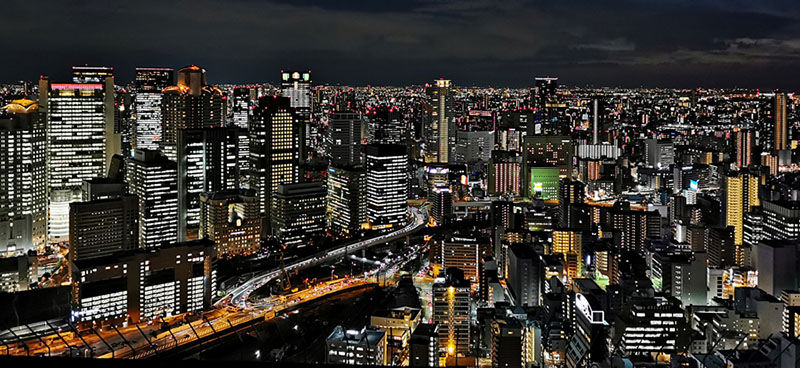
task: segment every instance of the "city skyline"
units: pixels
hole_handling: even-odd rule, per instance
[[[57,80],[66,76],[60,65],[113,65],[122,81],[132,80],[135,66],[165,66],[177,68],[194,63],[214,71],[209,83],[273,82],[271,70],[282,69],[314,70],[316,84],[373,85],[423,84],[433,77],[451,79],[464,86],[524,87],[533,75],[559,75],[565,85],[684,88],[789,88],[800,72],[791,66],[800,58],[800,5],[786,0],[766,3],[708,1],[700,4],[679,0],[657,3],[633,0],[598,3],[583,1],[566,4],[522,1],[492,2],[421,1],[368,3],[303,1],[299,2],[240,0],[221,3],[207,1],[165,4],[147,1],[125,4],[11,1],[0,20],[20,40],[1,63],[0,81],[33,80],[43,73]]]

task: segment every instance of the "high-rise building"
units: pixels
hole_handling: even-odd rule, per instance
[[[334,166],[341,166],[360,165],[362,162],[361,150],[362,146],[362,128],[363,122],[360,114],[355,112],[333,112],[329,120],[328,133],[328,143],[330,154],[330,164]]]
[[[454,237],[447,240],[442,240],[439,247],[432,247],[432,256],[431,263],[441,264],[444,269],[454,268],[458,268],[465,279],[472,284],[477,286],[480,281],[480,276],[481,260],[485,257],[491,256],[491,245],[486,241],[479,239]]]
[[[253,105],[251,97],[251,88],[246,86],[238,86],[233,89],[232,96],[232,111],[231,116],[232,124],[239,129],[238,142],[238,154],[239,158],[238,161],[239,173],[241,177],[240,182],[241,185],[250,185],[247,180],[249,173],[250,155],[249,151],[250,145],[250,138],[249,129],[253,114]]]
[[[775,201],[770,201],[762,200],[763,218],[763,230],[762,239],[785,239],[800,238],[800,201],[779,200]]]
[[[365,149],[366,157],[366,185],[367,219],[372,229],[383,229],[401,227],[405,222],[407,209],[408,191],[408,158],[405,146],[395,145],[367,145]]]
[[[311,94],[311,71],[299,72],[301,71],[281,71],[281,96],[288,98],[290,102],[290,106],[296,114],[297,123],[299,127],[297,134],[299,137],[298,141],[300,154],[299,157],[300,161],[305,161],[309,150],[321,143],[316,141],[316,132],[312,131],[311,118],[312,103]]]
[[[491,158],[495,140],[494,131],[457,131],[457,137],[456,154],[455,161],[461,163],[488,162]]]
[[[625,306],[625,311],[619,313],[615,322],[614,335],[611,343],[619,347],[619,351],[623,354],[633,356],[659,353],[664,354],[673,354],[687,348],[691,335],[688,330],[688,324],[684,311],[681,307],[680,301],[672,297],[656,297],[654,298],[636,298]]]
[[[202,129],[182,129],[178,131],[177,147],[178,179],[179,237],[180,241],[195,239],[198,235],[200,225],[202,206],[200,199],[201,194],[226,190],[237,189],[239,176],[237,171],[238,149],[238,140],[236,128],[215,127]]]
[[[791,240],[762,240],[753,250],[753,258],[752,262],[755,269],[758,270],[758,288],[759,288],[776,297],[780,296],[783,290],[797,290],[800,285],[800,275],[797,271],[800,264],[800,242],[795,239]]]
[[[471,321],[470,292],[470,283],[465,279],[462,271],[457,268],[443,269],[444,274],[435,279],[432,287],[433,321],[439,325],[439,350],[444,352],[448,356],[468,356],[471,349],[470,328]]]
[[[451,189],[447,187],[435,187],[431,193],[429,200],[432,205],[432,213],[431,215],[437,224],[444,224],[450,221],[453,214],[453,210],[452,205],[453,201]]]
[[[40,108],[46,112],[47,120],[47,173],[48,191],[50,195],[49,204],[48,238],[52,241],[66,241],[69,231],[69,203],[80,200],[80,189],[82,181],[104,175],[107,165],[106,157],[112,150],[107,148],[107,143],[114,141],[113,137],[107,137],[109,123],[113,131],[113,110],[111,115],[112,121],[108,123],[107,102],[108,86],[101,83],[71,84],[52,83],[44,77],[40,82]],[[111,99],[113,108],[113,93]]]
[[[273,203],[271,208],[272,234],[287,247],[291,246],[300,247],[304,246],[316,237],[324,234],[326,207],[325,200],[327,196],[327,190],[321,182],[310,182],[312,183],[279,184],[277,190],[273,195]]]
[[[119,198],[99,200],[84,202],[75,202],[70,204],[70,228],[69,257],[71,262],[82,260],[107,256],[120,251],[130,250],[138,248],[138,198],[134,196],[124,196]]]
[[[372,114],[367,114],[368,124],[368,143],[373,144],[392,144],[407,145],[410,137],[410,131],[408,124],[403,114],[397,106],[379,106],[372,111]]]
[[[327,226],[331,233],[353,235],[366,220],[366,202],[363,197],[364,189],[364,170],[360,167],[336,167],[330,166],[328,170],[327,181]]]
[[[734,227],[734,242],[737,247],[743,245],[743,226],[744,214],[750,212],[751,208],[760,205],[758,194],[759,181],[758,177],[745,172],[737,172],[727,175],[725,182],[725,199],[724,203],[725,217],[725,226],[730,226]]]
[[[753,162],[753,148],[755,141],[754,133],[750,130],[738,130],[736,133],[736,164],[739,169],[750,166]]]
[[[491,354],[492,368],[521,368],[525,366],[523,350],[524,346],[524,336],[523,327],[519,320],[512,317],[501,317],[492,321],[491,326],[492,335],[491,346]]]
[[[279,184],[289,184],[298,182],[299,178],[300,143],[300,121],[290,103],[290,99],[286,97],[266,96],[259,99],[259,104],[250,127],[250,189],[256,190],[260,205],[260,211],[265,220],[261,230],[267,232],[270,225],[269,216],[273,193],[277,190]]]
[[[136,68],[134,105],[133,106],[134,112],[132,116],[133,122],[133,132],[132,149],[159,149],[162,131],[162,90],[173,84],[174,72],[172,68]]]
[[[178,203],[177,164],[154,150],[137,150],[132,157],[127,160],[127,181],[129,193],[138,197],[139,201],[139,215],[138,219],[139,229],[139,246],[144,249],[177,242],[178,236]]]
[[[46,154],[45,116],[39,112],[39,105],[30,99],[13,100],[7,105],[0,108],[0,173],[0,217],[0,253],[15,251],[26,251],[45,244],[47,231],[47,219]]]
[[[489,175],[488,192],[492,195],[505,195],[520,196],[522,193],[522,182],[521,178],[522,170],[522,158],[517,152],[511,151],[502,151],[496,150],[491,152],[491,158],[489,162]]]
[[[570,340],[566,353],[566,366],[570,368],[590,366],[587,362],[600,362],[604,361],[608,353],[607,341],[609,325],[605,318],[605,312],[602,308],[601,302],[596,295],[590,294],[585,295],[577,292],[574,296],[575,317],[576,319],[575,324],[576,330]]]
[[[258,202],[253,190],[236,190],[221,191],[202,195],[200,199],[203,205],[201,220],[200,237],[208,238],[214,241],[218,257],[232,257],[252,254],[260,250],[261,232],[261,218],[259,213]]]
[[[413,331],[410,341],[409,366],[413,367],[439,367],[439,345],[438,341],[439,335],[439,325],[435,323],[431,324],[421,324]]]
[[[775,93],[774,106],[774,151],[781,151],[789,149],[788,142],[788,129],[786,111],[786,93]]]
[[[177,144],[179,130],[188,129],[210,128],[223,126],[225,122],[225,105],[221,91],[216,87],[207,85],[205,70],[193,65],[177,70],[177,84],[164,89],[162,95],[162,128],[160,144],[161,151],[171,160],[177,160]]]
[[[561,229],[563,230],[554,230],[552,236],[552,246],[551,253],[564,255],[564,271],[569,281],[577,277],[581,277],[583,265],[582,232],[575,230]]]
[[[560,180],[559,187],[559,225],[563,228],[575,228],[582,227],[584,221],[588,223],[588,218],[583,219],[579,212],[580,205],[584,203],[585,191],[585,185],[582,181],[566,179]]]
[[[647,139],[645,142],[647,157],[647,164],[652,167],[659,168],[667,168],[675,163],[675,150],[673,142],[669,140]]]
[[[540,256],[531,248],[529,244],[516,243],[511,245],[508,254],[508,272],[507,283],[509,290],[515,301],[515,305],[524,306],[540,306],[543,292],[544,266]]]
[[[431,108],[431,115],[432,123],[428,137],[427,143],[429,147],[427,149],[430,162],[449,163],[454,162],[456,157],[455,152],[458,126],[454,120],[455,116],[455,104],[450,80],[439,79],[434,82],[435,84],[428,87],[426,91],[430,100]]]

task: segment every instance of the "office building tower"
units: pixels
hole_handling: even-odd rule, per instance
[[[39,105],[30,99],[14,100],[0,108],[0,173],[0,217],[0,253],[24,251],[45,245],[47,230],[47,196],[45,116],[39,111]]]
[[[286,71],[281,71],[281,96],[288,98],[290,102],[290,106],[296,114],[297,123],[299,127],[297,134],[299,138],[298,142],[300,155],[299,156],[300,161],[305,161],[309,152],[320,143],[316,141],[315,132],[312,131],[311,118],[312,103],[311,96],[311,82],[310,71],[303,72],[297,71],[290,72]]]
[[[218,257],[233,257],[252,254],[260,250],[261,240],[261,221],[257,199],[253,190],[234,189],[202,194],[200,200],[202,204],[202,209],[200,233],[200,238],[208,238],[214,241]]]
[[[492,368],[523,368],[525,365],[523,360],[524,336],[523,327],[519,320],[512,317],[502,317],[494,319],[491,323],[492,338],[491,343],[491,354]]]
[[[546,108],[548,103],[552,101],[556,94],[556,91],[558,87],[558,78],[552,77],[534,77],[534,86],[531,91],[532,103],[535,108],[541,110]]]
[[[173,68],[136,68],[133,112],[132,116],[133,124],[133,132],[132,149],[158,149],[160,144],[162,131],[162,90],[174,83]]]
[[[330,155],[330,164],[333,166],[341,166],[360,165],[362,162],[361,150],[362,146],[362,128],[363,122],[360,114],[355,112],[335,112],[330,115],[328,130],[328,144]]]
[[[753,160],[753,150],[755,138],[752,130],[738,130],[736,133],[736,164],[739,169],[747,167],[754,163]]]
[[[457,124],[454,120],[455,116],[455,104],[450,80],[439,79],[435,81],[434,85],[428,86],[426,91],[430,100],[431,108],[431,116],[432,124],[428,135],[427,146],[429,161],[444,163],[450,163],[454,161],[456,157],[454,151],[456,147],[457,131],[458,129]]]
[[[645,142],[647,157],[646,161],[649,166],[660,169],[661,168],[667,168],[675,163],[675,150],[673,142],[669,140],[647,139]]]
[[[601,295],[576,293],[574,297],[575,319],[575,332],[570,339],[566,352],[566,367],[572,368],[588,366],[605,361],[608,354],[607,342],[609,325],[605,318],[605,312],[602,307],[602,303],[598,296],[602,299],[605,293],[601,293]]]
[[[157,151],[151,150],[137,150],[132,157],[126,161],[127,171],[127,183],[129,193],[138,197],[139,207],[138,221],[139,227],[139,248],[149,248],[177,242],[178,236],[178,187],[177,180],[178,172],[176,163],[168,159]]]
[[[708,270],[707,255],[704,251],[682,253],[656,253],[649,257],[651,273],[651,280],[656,291],[664,292],[677,298],[686,306],[691,305],[705,305],[707,301]]]
[[[177,143],[179,131],[183,129],[197,129],[223,126],[225,121],[225,106],[222,93],[219,89],[213,86],[207,85],[205,70],[193,65],[177,70],[177,84],[164,89],[162,93],[162,128],[160,146],[161,151],[171,160],[177,160]]]
[[[408,157],[404,146],[394,145],[367,145],[365,149],[366,159],[366,185],[367,219],[372,229],[385,229],[402,227],[405,223],[407,209],[408,191]]]
[[[262,230],[266,232],[270,225],[269,216],[273,193],[277,190],[279,184],[289,184],[298,182],[299,178],[300,143],[300,121],[290,103],[290,99],[286,97],[266,96],[259,99],[259,104],[250,127],[250,189],[256,190],[259,200],[261,213],[265,220]]]
[[[439,367],[439,345],[438,341],[439,335],[439,325],[435,323],[430,324],[419,324],[412,334],[410,342],[409,363],[410,367]]]
[[[119,252],[105,257],[77,261],[71,264],[72,279],[75,283],[72,297],[75,303],[71,318],[73,322],[111,323],[156,321],[183,313],[198,313],[211,307],[211,298],[216,292],[216,274],[212,262],[215,258],[213,241],[202,239],[190,242],[169,244],[155,249],[140,249]]]
[[[470,325],[471,316],[470,297],[470,283],[464,278],[464,274],[459,268],[448,268],[443,270],[444,274],[435,279],[432,288],[433,322],[439,324],[439,350],[444,352],[448,356],[467,356],[471,350]]]
[[[326,364],[353,365],[386,365],[389,363],[387,351],[387,336],[386,332],[379,330],[368,329],[364,327],[360,329],[346,329],[341,326],[336,326],[333,331],[326,339]]]
[[[680,301],[672,297],[655,297],[653,298],[634,298],[617,317],[612,342],[615,346],[619,346],[619,351],[623,354],[631,356],[638,356],[658,353],[665,354],[673,354],[687,348],[691,334],[688,330],[688,325],[685,312],[681,307]]]
[[[108,123],[107,104],[108,87],[102,83],[80,84],[76,83],[70,84],[52,83],[44,77],[40,82],[40,108],[46,112],[47,120],[47,173],[48,191],[50,195],[49,204],[48,238],[52,241],[66,241],[69,231],[69,203],[80,200],[81,181],[104,175],[106,168],[106,157],[112,150],[107,148],[107,143],[114,141],[113,137],[107,137],[109,123],[113,131],[113,121]],[[111,98],[113,108],[113,94]]]
[[[105,169],[109,167],[111,158],[116,154],[121,154],[122,139],[121,135],[119,111],[117,107],[116,92],[114,82],[114,76],[113,67],[93,66],[72,66],[72,75],[73,83],[80,84],[100,84],[103,86],[104,106],[103,110],[105,123]]]
[[[324,234],[327,190],[321,182],[310,182],[312,183],[279,184],[278,189],[273,195],[273,203],[271,208],[272,234],[286,247],[292,246],[299,247],[307,245],[315,238]]]
[[[563,228],[576,228],[584,226],[584,222],[588,223],[588,218],[582,218],[580,210],[580,205],[584,203],[585,191],[585,184],[580,181],[567,179],[560,180],[559,187],[559,225]]]
[[[249,129],[251,120],[253,116],[253,107],[251,96],[251,88],[246,86],[238,86],[233,89],[232,96],[232,113],[231,115],[232,125],[238,128],[238,155],[239,157],[238,162],[239,172],[241,177],[240,182],[241,185],[250,185],[247,180],[249,172],[250,156],[249,150],[250,146],[250,138]]]
[[[800,245],[797,239],[791,240],[762,240],[753,250],[753,257],[752,262],[755,269],[759,271],[758,276],[758,288],[759,288],[774,296],[780,296],[783,290],[797,290],[800,283],[800,275],[797,271],[800,266],[800,261],[798,249]]]
[[[445,269],[454,268],[458,268],[466,281],[478,286],[480,276],[481,260],[492,255],[491,245],[486,241],[474,238],[466,238],[454,237],[447,240],[442,240],[439,247],[431,247],[432,254],[431,263],[440,264]]]
[[[491,158],[495,140],[494,131],[457,131],[457,137],[456,154],[455,161],[461,163],[489,162]]]
[[[581,231],[575,230],[561,229],[563,230],[554,230],[552,234],[552,248],[550,253],[555,254],[561,254],[564,258],[564,271],[569,281],[582,275],[583,271],[583,246],[582,241],[583,237]]]
[[[217,127],[201,129],[182,129],[178,131],[177,146],[178,181],[179,241],[195,239],[198,235],[200,225],[202,206],[200,202],[200,194],[233,189],[237,189],[239,176],[237,168],[238,152],[238,138],[236,128]]]
[[[438,187],[433,189],[429,201],[432,205],[432,213],[431,215],[437,224],[445,224],[449,222],[453,214],[453,210],[452,205],[453,201],[451,189],[447,187]]]
[[[37,279],[38,267],[38,256],[25,253],[21,254],[17,253],[16,255],[7,255],[0,258],[0,293],[14,293],[31,289],[32,280],[34,283]],[[20,294],[15,294],[12,298],[17,299]],[[52,290],[55,288],[46,288]]]
[[[774,151],[781,151],[790,149],[788,143],[788,129],[786,111],[786,94],[780,92],[775,94],[774,105]]]
[[[491,152],[491,158],[489,162],[489,175],[488,192],[492,195],[508,195],[516,197],[522,195],[522,182],[521,178],[522,170],[522,157],[517,152],[511,151],[502,151],[496,150]]]
[[[560,177],[572,177],[573,161],[573,145],[570,137],[566,136],[527,136],[524,140],[524,161],[528,167],[558,167]]]
[[[82,260],[107,256],[120,251],[130,250],[138,248],[139,235],[138,230],[138,198],[134,196],[124,196],[116,199],[108,199],[83,202],[75,202],[70,204],[70,223],[69,258],[71,262]]]
[[[388,106],[382,105],[374,109],[371,115],[367,114],[368,124],[368,143],[373,144],[390,144],[407,145],[411,134],[406,118],[397,106]]]
[[[800,238],[800,201],[779,200],[773,201],[761,201],[763,213],[763,226],[764,232],[761,239],[787,239]]]
[[[529,244],[517,243],[511,245],[509,249],[507,262],[508,270],[507,285],[516,305],[521,306],[537,306],[541,305],[541,298],[543,293],[544,265],[539,254],[536,253]]]
[[[752,207],[760,205],[758,194],[759,183],[758,182],[759,178],[746,172],[737,172],[727,175],[725,182],[725,198],[724,202],[725,218],[725,226],[730,226],[734,228],[734,242],[737,247],[743,245],[743,227],[744,215],[751,211]]]
[[[327,181],[327,209],[326,216],[328,229],[332,234],[352,235],[361,228],[361,224],[366,221],[366,202],[363,197],[364,189],[364,170],[360,167],[336,167],[330,166],[328,170]]]

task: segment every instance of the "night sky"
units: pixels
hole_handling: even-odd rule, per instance
[[[390,85],[417,84],[444,77],[460,85],[524,87],[535,76],[559,76],[562,84],[583,86],[664,87],[731,87],[796,89],[800,74],[800,1],[698,0],[461,1],[315,0],[275,1],[256,0],[136,1],[2,0],[0,27],[5,42],[0,57],[0,81],[35,80],[44,73],[55,80],[67,80],[71,65],[114,65],[120,85],[132,79],[136,66],[165,66],[178,68],[192,63],[206,68],[210,83],[277,82],[280,69],[311,69],[314,83]]]

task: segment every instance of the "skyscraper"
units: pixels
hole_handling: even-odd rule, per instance
[[[238,146],[238,140],[236,128],[217,127],[202,129],[182,129],[178,131],[177,147],[178,179],[179,237],[180,241],[195,239],[198,235],[200,225],[202,206],[200,199],[201,194],[238,188],[237,154]]]
[[[50,197],[48,235],[52,241],[65,241],[69,231],[69,203],[80,199],[80,189],[82,181],[104,175],[106,167],[107,143],[114,140],[107,136],[107,127],[106,100],[107,86],[101,83],[73,84],[56,84],[43,77],[40,81],[40,107],[47,113],[47,134],[48,190]]]
[[[432,287],[433,321],[439,325],[439,349],[449,356],[465,356],[469,354],[470,348],[470,318],[471,313],[470,300],[470,283],[465,279],[462,271],[456,267],[443,270],[443,274],[435,280]]]
[[[231,119],[233,125],[239,128],[238,144],[239,159],[238,161],[239,173],[241,177],[240,182],[243,185],[249,185],[248,176],[249,172],[250,156],[249,152],[250,140],[249,129],[253,111],[251,99],[251,89],[247,86],[241,86],[233,88],[232,99],[232,110]]]
[[[551,253],[558,254],[562,254],[564,259],[564,270],[568,280],[581,276],[583,267],[582,232],[574,230],[554,230],[552,236],[552,249]]]
[[[136,68],[135,89],[133,123],[133,149],[159,149],[162,131],[162,90],[173,84],[173,68]]]
[[[47,213],[45,151],[46,144],[44,115],[39,112],[39,105],[31,100],[23,99],[13,101],[0,109],[0,173],[0,212],[0,252],[11,251],[24,251],[45,244],[46,236]]]
[[[143,248],[154,247],[176,242],[178,238],[178,188],[177,180],[178,172],[176,163],[169,160],[158,151],[150,150],[137,150],[132,157],[127,159],[127,181],[130,194],[138,196],[139,202],[139,215],[138,219],[139,229],[139,246]]]
[[[362,144],[362,128],[363,122],[360,114],[355,112],[333,112],[329,120],[328,133],[328,144],[330,152],[330,163],[334,166],[360,165],[362,162],[361,152]]]
[[[235,189],[216,192],[202,195],[201,200],[203,208],[200,231],[200,237],[208,238],[214,241],[218,256],[223,257],[229,257],[252,254],[259,250],[261,238],[261,220],[255,191]]]
[[[753,132],[749,130],[738,130],[736,133],[736,164],[739,169],[749,166],[753,163],[752,158],[753,153],[752,150],[755,140]]]
[[[725,198],[724,202],[725,218],[725,225],[734,227],[734,242],[737,247],[743,245],[743,226],[744,214],[750,212],[751,208],[760,205],[758,194],[758,177],[746,172],[738,172],[727,175],[725,183]]]
[[[313,182],[309,183],[279,184],[277,189],[272,198],[273,202],[271,209],[272,232],[275,237],[280,240],[285,247],[301,247],[306,245],[314,238],[324,234],[326,208],[325,201],[327,191],[321,182]]]
[[[305,161],[309,151],[318,145],[315,134],[317,132],[312,132],[311,119],[311,110],[312,106],[311,93],[311,71],[302,72],[298,71],[289,72],[287,71],[281,71],[281,96],[289,98],[290,102],[290,106],[294,109],[300,127],[298,134],[300,137],[299,142],[300,162]]]
[[[266,96],[260,99],[249,131],[250,135],[250,188],[256,190],[260,205],[260,211],[265,220],[261,231],[268,231],[270,224],[269,216],[273,192],[277,190],[279,184],[287,184],[299,182],[300,141],[300,120],[290,104],[290,99],[286,97]]]
[[[368,122],[368,142],[372,144],[396,144],[407,145],[410,133],[407,122],[399,107],[382,105],[374,109],[371,114],[367,114]]]
[[[137,220],[138,216],[138,196],[122,196],[124,197],[83,202],[75,202],[70,204],[70,227],[69,258],[71,262],[82,260],[107,256],[120,251],[136,249],[139,241]]]
[[[428,141],[429,161],[444,163],[449,163],[455,161],[455,155],[457,124],[454,120],[454,99],[452,95],[450,80],[439,79],[435,81],[435,84],[427,88],[428,97],[430,98],[432,123]]]
[[[774,105],[774,151],[781,151],[789,149],[788,146],[788,129],[786,111],[786,94],[780,92],[775,94]]]
[[[372,229],[384,229],[401,227],[405,222],[407,209],[408,191],[407,183],[408,157],[404,146],[394,145],[367,145],[365,149],[366,155],[366,187],[367,219]]]
[[[327,212],[326,216],[328,229],[335,234],[341,233],[351,235],[360,228],[361,224],[366,221],[366,202],[363,197],[364,190],[364,172],[362,168],[358,167],[334,167],[332,166],[328,168],[327,182]]]
[[[178,131],[182,129],[194,129],[223,126],[225,121],[225,106],[222,93],[218,88],[207,85],[205,70],[193,65],[180,69],[177,74],[177,84],[164,89],[162,97],[162,128],[160,146],[163,153],[171,160],[177,160],[177,147]]]

